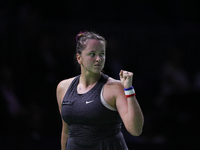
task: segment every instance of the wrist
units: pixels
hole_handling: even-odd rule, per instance
[[[125,96],[128,97],[135,96],[136,95],[133,85],[132,87],[126,88],[124,88]]]
[[[132,84],[126,84],[128,85],[124,85],[124,89],[127,89],[133,87]]]

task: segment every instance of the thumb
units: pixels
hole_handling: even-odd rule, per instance
[[[122,77],[123,79],[123,70],[121,70],[119,74],[121,80]]]

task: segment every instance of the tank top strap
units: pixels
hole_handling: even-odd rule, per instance
[[[80,76],[81,75],[79,75],[75,77],[72,81],[68,89],[65,94],[64,99],[63,97],[63,102],[62,103],[67,100],[67,99],[70,95],[71,94],[75,92],[76,92],[76,88],[78,84]]]

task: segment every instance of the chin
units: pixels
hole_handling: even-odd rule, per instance
[[[100,70],[96,70],[92,72],[96,74],[101,73],[102,69]]]

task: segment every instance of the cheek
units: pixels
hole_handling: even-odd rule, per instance
[[[83,61],[81,62],[86,63],[84,64],[89,66],[90,64],[93,65],[91,64],[95,62],[95,59],[91,58],[86,58],[88,59],[83,59]]]
[[[103,57],[102,59],[105,63],[106,58],[107,57]]]
[[[91,62],[95,61],[95,59],[89,57],[89,58],[86,59],[86,60],[88,63]]]

